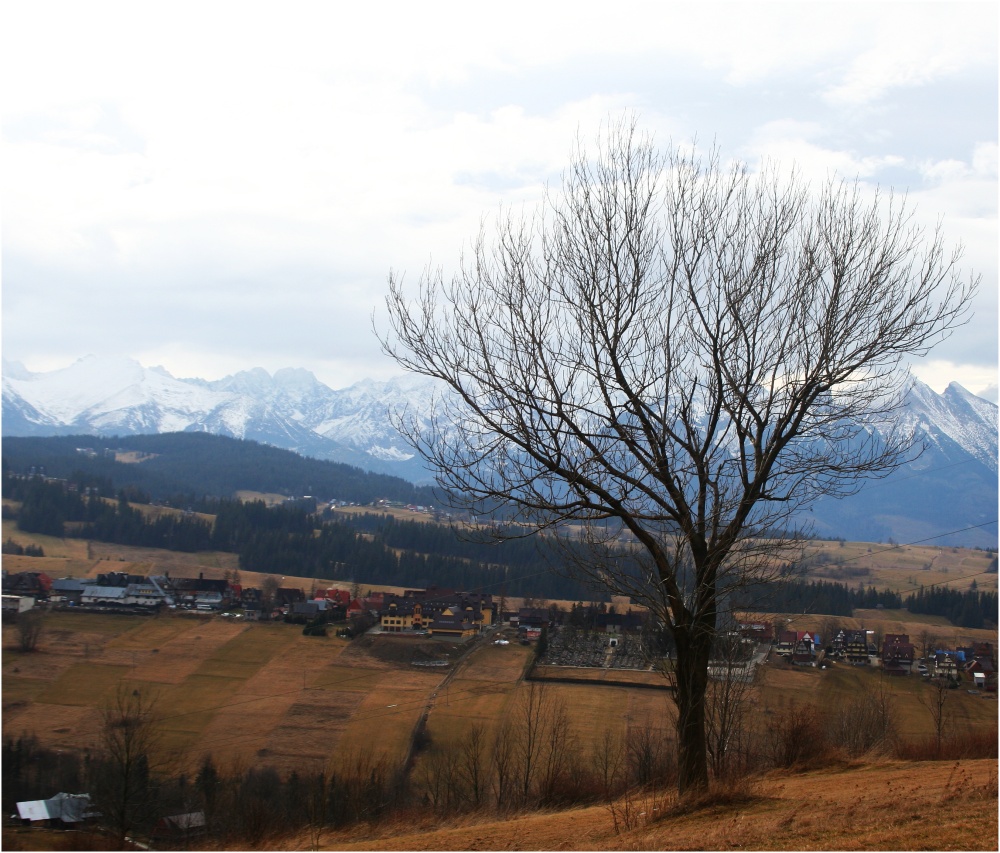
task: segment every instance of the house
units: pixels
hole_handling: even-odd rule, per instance
[[[760,642],[771,642],[774,637],[773,626],[771,622],[763,621],[764,622],[742,623],[738,624],[738,631],[742,637]]]
[[[512,616],[510,620],[510,624],[518,629],[519,633],[523,634],[529,631],[538,632],[543,628],[549,626],[550,622],[550,614],[548,609],[542,608],[521,607],[518,611],[516,616]]]
[[[130,584],[143,582],[147,579],[140,575],[135,575],[124,572],[111,571],[113,572],[99,573],[96,578],[96,584],[115,587],[126,587]]]
[[[595,626],[597,630],[615,634],[630,633],[640,633],[648,617],[648,611],[634,611],[630,609],[625,613],[600,613],[595,615]]]
[[[400,596],[390,594],[385,597],[383,607],[379,613],[381,630],[394,633],[414,630],[415,628],[422,629],[423,625],[423,619],[422,604]]]
[[[187,839],[195,838],[204,834],[206,829],[205,813],[200,811],[169,816],[160,819],[154,828],[151,838],[160,842],[159,849],[170,849],[174,848]]]
[[[936,651],[933,659],[935,674],[939,676],[954,677],[958,674],[960,663],[959,656],[961,655],[964,664],[964,654],[955,651],[941,650]]]
[[[492,624],[493,608],[492,596],[431,587],[426,590],[406,590],[402,596],[388,593],[383,596],[379,616],[382,630],[392,632],[428,630],[431,634],[440,633],[447,636],[467,636],[467,630],[460,626],[467,621],[472,626],[470,632],[475,633]],[[349,616],[354,608],[354,602],[348,610]]]
[[[68,577],[53,580],[50,592],[50,599],[54,601],[61,601],[72,604],[79,604],[83,591],[89,584],[77,579]]]
[[[467,618],[463,611],[453,612],[446,610],[435,617],[429,624],[429,631],[434,636],[439,636],[457,638],[465,638],[474,635],[478,630],[478,626]]]
[[[870,662],[869,657],[869,647],[867,639],[867,632],[863,630],[845,632],[844,655],[848,663],[853,666],[868,666]]]
[[[470,613],[477,610],[479,614],[477,621],[483,626],[492,625],[493,605],[492,595],[479,593],[472,593],[441,588],[432,585],[425,590],[406,590],[403,597],[409,599],[420,602],[424,613],[433,613],[440,612],[445,608],[458,608]]]
[[[124,586],[109,586],[94,584],[89,586],[81,593],[80,605],[85,607],[90,606],[125,606],[128,588]]]
[[[972,679],[976,687],[994,692],[997,688],[997,673],[991,657],[979,656],[966,663],[964,670]]]
[[[909,640],[909,636],[905,634],[886,634],[883,640],[882,653],[882,665],[885,673],[891,675],[902,675],[909,674],[912,670],[915,655],[913,645]]]
[[[30,596],[24,595],[2,594],[2,614],[5,619],[15,617],[19,614],[31,609],[35,606],[35,599]]]
[[[25,801],[16,804],[18,816],[24,823],[41,823],[47,826],[67,828],[79,825],[89,818],[96,816],[90,809],[90,796],[86,794],[75,794],[59,793],[47,800]]]
[[[290,588],[280,587],[275,591],[274,600],[276,606],[285,607],[290,607],[297,603],[301,603],[305,601],[305,594],[301,588]]]
[[[226,602],[230,600],[231,593],[228,580],[205,578],[203,573],[199,573],[198,578],[177,577],[173,578],[166,576],[157,579],[165,593],[172,598],[174,603],[182,606],[197,607],[201,598],[201,604],[221,607]]]
[[[791,661],[793,665],[802,666],[811,666],[815,663],[816,655],[815,650],[818,637],[808,632],[801,632],[801,634],[797,639],[791,655]]]
[[[7,594],[25,596],[29,596],[37,601],[47,599],[51,588],[52,580],[48,575],[42,572],[20,572],[12,574],[4,573],[3,578],[2,593]]]
[[[157,607],[167,603],[168,598],[164,589],[158,582],[151,578],[138,582],[130,583],[126,588],[126,604],[147,607]]]
[[[317,590],[313,598],[317,600],[323,599],[347,608],[351,602],[351,596],[349,591],[336,588],[329,588],[328,590]]]
[[[196,609],[203,610],[217,610],[222,609],[224,600],[221,594],[217,591],[201,591],[195,597],[194,602]]]
[[[847,640],[847,636],[845,631],[841,628],[832,639],[828,648],[828,657],[838,659],[842,658],[845,653]]]
[[[311,620],[321,616],[326,616],[328,600],[323,599],[303,602],[298,602],[292,605],[290,616],[295,617],[300,616]]]
[[[810,662],[815,659],[815,646],[819,638],[811,632],[785,630],[778,633],[776,652],[780,655],[794,656],[797,652],[801,654],[808,654]]]

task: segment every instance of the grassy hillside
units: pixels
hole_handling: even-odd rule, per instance
[[[34,732],[44,744],[71,751],[97,746],[100,711],[120,684],[157,694],[167,752],[184,767],[194,766],[208,751],[224,762],[262,760],[284,770],[323,767],[350,746],[372,744],[391,762],[402,762],[414,723],[426,708],[431,741],[443,745],[460,739],[474,723],[491,731],[512,709],[517,692],[528,688],[521,679],[531,649],[520,646],[481,645],[459,664],[445,687],[451,669],[413,666],[409,661],[419,640],[384,637],[352,644],[338,638],[303,638],[300,627],[278,623],[246,624],[220,617],[168,615],[159,618],[58,612],[50,614],[37,652],[16,651],[16,627],[3,626],[3,720],[5,733]],[[600,685],[554,684],[550,688],[568,710],[573,742],[586,746],[597,743],[610,722],[647,722],[658,727],[668,726],[675,714],[667,691]],[[833,709],[879,682],[879,671],[838,667],[828,671],[771,664],[763,666],[758,712],[811,703]],[[933,721],[919,699],[929,688],[914,677],[885,681],[906,735],[930,735]],[[958,689],[948,699],[955,726],[996,729],[997,703]],[[442,641],[424,641],[423,656],[456,659],[461,648]]]
[[[993,759],[944,763],[916,762],[861,763],[811,772],[772,775],[724,802],[693,809],[678,809],[669,796],[634,802],[634,824],[616,833],[609,808],[602,806],[522,816],[504,820],[467,818],[440,827],[419,814],[373,834],[370,827],[321,837],[320,845],[346,850],[989,850],[997,849],[997,767]],[[286,838],[272,849],[306,849],[306,838]]]

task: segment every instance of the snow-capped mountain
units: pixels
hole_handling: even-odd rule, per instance
[[[423,419],[429,414],[436,388],[431,380],[405,376],[385,382],[363,381],[339,392],[328,387],[305,369],[282,369],[272,375],[259,367],[214,381],[175,378],[161,367],[147,368],[131,359],[108,359],[88,356],[61,370],[33,374],[16,362],[3,362],[2,434],[14,436],[72,434],[122,435],[182,431],[201,431],[266,443],[317,458],[343,462],[420,482],[430,481],[413,452],[390,424],[389,411],[407,409]]]
[[[383,382],[363,381],[342,390],[330,389],[305,369],[283,369],[272,375],[259,367],[215,381],[175,378],[161,367],[147,368],[132,360],[86,357],[65,369],[33,374],[17,363],[3,362],[2,434],[14,436],[73,434],[119,435],[184,431],[200,431],[258,441],[317,458],[347,463],[372,471],[394,474],[420,484],[432,479],[407,443],[392,426],[390,413],[403,411],[426,423],[442,388],[427,378],[406,376]],[[998,457],[998,407],[953,383],[941,395],[917,380],[899,417],[904,428],[914,430],[925,449],[919,459],[884,480],[875,481],[849,500],[820,500],[809,514],[817,533],[860,539],[913,541],[996,520]],[[996,526],[986,526],[963,533],[959,538],[966,544],[996,545]]]

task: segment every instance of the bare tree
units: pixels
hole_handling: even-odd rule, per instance
[[[512,808],[516,781],[515,735],[514,727],[509,718],[505,718],[497,728],[492,744],[491,761],[495,800],[497,808],[501,813]]]
[[[543,762],[547,731],[551,725],[552,703],[545,686],[535,682],[529,682],[524,688],[518,691],[517,703],[513,715],[516,728],[515,753],[517,760],[519,801],[522,806],[529,801],[533,784]]]
[[[929,690],[918,694],[918,700],[931,714],[934,730],[936,749],[936,753],[940,758],[945,730],[949,722],[950,710],[947,701],[950,687],[948,679],[937,677],[930,681]]]
[[[897,734],[894,696],[885,681],[881,679],[874,685],[861,685],[848,701],[841,703],[836,712],[837,716],[831,727],[836,742],[851,755],[859,755],[874,749],[884,750],[894,744]]]
[[[926,662],[934,654],[934,650],[939,640],[938,636],[930,628],[926,627],[919,632],[918,641],[920,644],[922,656]]]
[[[569,715],[564,701],[560,699],[552,702],[546,716],[542,757],[536,796],[541,804],[550,805],[556,802],[560,795],[560,785],[572,771],[575,761],[574,752],[572,746]]]
[[[723,778],[738,770],[738,759],[746,754],[750,732],[749,727],[752,705],[756,697],[756,669],[752,662],[752,645],[737,635],[729,633],[719,637],[710,667],[710,676],[706,697],[706,745],[713,773],[718,778]]]
[[[103,712],[100,736],[101,753],[94,779],[95,804],[119,849],[125,849],[127,836],[136,831],[147,828],[155,816],[156,794],[151,778],[158,765],[159,738],[155,714],[155,697],[122,683]]]
[[[496,539],[532,531],[574,531],[573,569],[648,608],[670,629],[677,650],[675,670],[680,791],[707,786],[705,707],[708,663],[721,602],[739,587],[771,581],[782,572],[780,531],[792,529],[800,511],[821,496],[843,496],[911,459],[912,440],[887,417],[902,404],[904,358],[924,353],[963,320],[977,282],[958,273],[959,251],[947,254],[939,233],[926,235],[914,225],[907,202],[891,195],[867,200],[863,186],[831,179],[817,192],[771,165],[754,175],[744,164],[726,165],[717,150],[703,157],[687,148],[657,149],[629,120],[611,126],[592,157],[581,145],[561,183],[532,216],[501,215],[492,235],[484,228],[452,278],[429,266],[412,301],[399,275],[390,273],[387,301],[390,328],[381,335],[384,350],[405,368],[442,381],[446,389],[432,423],[399,416],[399,427],[436,472],[439,486],[478,513],[504,503],[519,526],[491,526]],[[635,547],[623,557],[623,533]]]
[[[625,783],[625,745],[620,730],[609,728],[605,728],[591,755],[591,763],[601,786],[603,799],[607,803],[611,803],[620,793]]]
[[[20,652],[32,652],[36,650],[44,630],[45,616],[38,608],[32,608],[17,614],[16,623],[18,634]]]
[[[486,738],[486,730],[482,724],[476,723],[468,731],[459,742],[458,747],[460,755],[458,772],[471,805],[477,809],[482,805],[487,791]]]
[[[270,613],[275,604],[276,593],[280,587],[280,581],[272,575],[267,575],[261,582],[260,588],[261,592],[261,615],[265,618],[270,618]]]
[[[841,622],[838,617],[829,615],[822,618],[820,629],[821,642],[825,648],[830,646],[838,633],[841,629]]]

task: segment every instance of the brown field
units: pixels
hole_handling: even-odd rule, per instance
[[[424,710],[432,745],[454,743],[478,723],[489,733],[515,706],[532,649],[520,645],[475,647],[452,668],[413,667],[410,657],[457,657],[462,646],[450,642],[383,637],[350,643],[336,638],[306,638],[296,625],[243,624],[217,616],[140,617],[51,612],[39,651],[27,655],[13,650],[15,627],[3,626],[3,724],[8,736],[32,731],[44,745],[72,751],[98,745],[102,708],[120,687],[156,694],[163,753],[172,759],[165,768],[193,773],[206,753],[223,769],[269,764],[283,771],[330,771],[349,750],[368,744],[397,767],[407,753],[414,727]],[[427,810],[385,825],[341,830],[320,840],[299,836],[271,841],[266,849],[482,850],[851,849],[997,849],[997,761],[918,762],[851,762],[812,772],[771,774],[702,809],[679,811],[669,791],[632,801],[633,820],[618,834],[606,806],[497,818],[458,818],[441,823]],[[891,692],[900,730],[909,738],[932,734],[933,722],[919,695],[930,688],[916,678],[882,679],[877,671],[838,666],[825,671],[770,662],[763,667],[755,706],[760,718],[809,703],[837,708],[881,684]],[[544,689],[566,708],[571,739],[585,753],[598,744],[606,730],[630,724],[670,729],[675,713],[668,692],[619,686],[548,683]],[[950,727],[997,730],[997,703],[959,689],[948,694]],[[5,832],[6,849],[30,849],[44,839]],[[418,757],[413,773],[420,774],[424,757]]]
[[[345,506],[336,508],[334,515],[341,514],[349,515],[370,513],[375,514],[386,514],[403,521],[412,521],[433,522],[433,516],[427,513],[410,510],[404,508],[388,507],[356,506]]]
[[[6,733],[34,732],[43,744],[66,750],[97,746],[100,712],[121,685],[156,694],[164,745],[179,765],[190,768],[210,751],[221,763],[264,761],[280,769],[326,766],[347,744],[374,743],[390,762],[401,761],[409,746],[412,729],[425,709],[429,709],[427,728],[433,743],[458,740],[477,722],[488,730],[513,709],[531,649],[515,644],[504,647],[480,645],[452,669],[408,665],[415,640],[388,638],[351,644],[336,638],[306,638],[297,626],[281,624],[244,624],[223,618],[176,615],[145,617],[52,612],[38,652],[17,652],[14,626],[4,626],[3,721]],[[891,692],[901,730],[910,738],[933,733],[932,717],[919,699],[930,687],[916,678],[884,679],[877,670],[836,666],[826,671],[771,662],[762,668],[757,707],[763,715],[812,702],[825,709],[852,701],[859,691],[881,686]],[[608,726],[631,722],[668,726],[674,715],[669,692],[620,686],[548,683],[546,689],[566,706],[575,743],[595,744]],[[949,694],[949,713],[954,727],[997,730],[997,702],[959,689]],[[438,643],[442,655],[457,654],[456,644]]]
[[[266,505],[271,506],[280,504],[287,500],[288,496],[275,493],[265,493],[248,490],[237,490],[234,496],[238,500],[246,502],[251,502],[257,500],[263,501]]]
[[[432,744],[458,740],[477,722],[489,729],[514,708],[531,649],[518,645],[480,647],[452,669],[411,666],[410,659],[437,656],[407,640],[384,638],[350,644],[335,638],[305,638],[298,627],[284,624],[244,624],[219,617],[167,615],[158,618],[56,612],[50,616],[39,651],[28,656],[17,651],[13,627],[4,626],[3,721],[5,733],[34,732],[43,744],[62,749],[80,749],[97,744],[102,708],[121,685],[157,694],[165,747],[177,765],[190,770],[210,751],[221,766],[265,762],[281,770],[327,767],[350,745],[373,744],[392,763],[403,761],[414,727],[425,710]],[[43,570],[51,576],[89,576],[112,570],[219,578],[237,569],[237,556],[225,553],[188,554],[22,534],[5,520],[2,536],[45,548],[46,558],[3,556],[8,571]],[[546,688],[568,708],[573,739],[582,745],[596,743],[607,725],[647,721],[668,726],[674,712],[668,692],[616,686],[551,683]],[[835,707],[877,684],[878,672],[838,667],[826,671],[793,668],[771,663],[764,667],[757,705],[763,714],[810,702]],[[915,547],[891,552],[852,543],[816,543],[834,556],[861,554],[873,570],[862,582],[881,585],[918,571],[922,580],[958,578],[987,566],[985,552]],[[956,630],[941,619],[888,610],[873,610],[838,619],[840,625],[916,635],[929,625],[944,645],[982,639],[996,643],[996,631]],[[932,720],[919,698],[927,687],[914,677],[888,681],[901,727],[909,737],[931,734]],[[958,689],[949,696],[953,726],[997,729],[997,703]],[[826,617],[786,613],[776,623],[800,630],[820,630]],[[603,672],[541,667],[537,674],[601,679]],[[658,674],[616,671],[609,675],[617,681],[661,682]],[[286,577],[282,584],[301,587],[339,585],[337,580]],[[455,644],[425,641],[454,660],[460,651]],[[977,575],[981,589],[995,587],[996,575]],[[258,585],[262,575],[240,571],[243,584]],[[363,584],[363,589],[399,591],[398,587]]]
[[[801,773],[772,774],[724,801],[699,808],[679,809],[670,794],[634,801],[634,825],[616,834],[609,809],[599,806],[507,818],[465,818],[437,827],[432,816],[417,814],[386,828],[362,827],[321,837],[319,849],[364,850],[980,850],[997,850],[997,764],[994,759],[954,762],[907,762],[855,763],[841,767]],[[270,849],[316,849],[303,837],[283,839]]]
[[[140,451],[115,451],[115,461],[125,464],[137,464],[157,457],[160,454],[151,453]]]
[[[905,595],[923,586],[945,585],[958,590],[966,589],[974,578],[980,590],[998,590],[998,573],[985,573],[993,557],[992,553],[971,549],[910,545],[895,547],[883,544],[828,541],[816,541],[807,543],[806,556],[814,558],[821,556],[832,561],[823,567],[810,566],[808,573],[810,579],[839,581],[855,588],[859,583],[881,590],[887,588]]]

